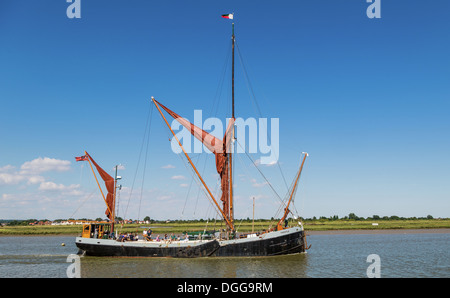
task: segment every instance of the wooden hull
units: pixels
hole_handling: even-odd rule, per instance
[[[267,233],[254,237],[230,240],[224,240],[220,241],[216,240],[191,241],[185,242],[181,241],[177,241],[170,243],[139,241],[120,242],[113,240],[86,238],[76,237],[76,244],[81,253],[91,256],[139,257],[164,257],[187,258],[210,257],[243,257],[268,256],[292,254],[305,252],[305,235],[302,229],[297,227],[284,230]]]

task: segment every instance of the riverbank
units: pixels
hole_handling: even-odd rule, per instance
[[[307,236],[312,235],[341,235],[362,234],[360,235],[369,234],[408,234],[431,233],[438,233],[436,234],[445,233],[450,233],[450,228],[428,229],[425,228],[421,229],[374,229],[368,230],[370,229],[364,230],[329,230],[313,231],[306,230]]]
[[[412,233],[450,233],[450,219],[424,219],[422,220],[383,220],[375,222],[367,220],[327,220],[307,221],[303,223],[305,231],[310,235],[333,234],[347,234]],[[206,222],[180,222],[160,223],[153,225],[146,226],[137,224],[118,225],[119,232],[141,234],[144,229],[152,228],[154,234],[158,234],[173,233],[177,234],[187,232],[209,230],[219,230],[224,228],[225,226],[219,223],[206,225]],[[6,226],[0,227],[0,236],[21,236],[30,235],[41,236],[66,235],[75,236],[80,235],[82,229],[82,225],[69,225],[65,226],[57,225],[43,225],[41,226]],[[269,228],[272,223],[268,220],[253,222],[244,221],[236,225],[238,232],[262,231]],[[296,225],[296,222],[290,222],[289,225]]]
[[[361,230],[322,230],[318,231],[310,230],[306,230],[306,236],[317,235],[359,235],[382,234],[445,234],[450,233],[450,228],[428,229],[422,228],[424,229],[383,229]],[[75,237],[80,236],[80,233],[72,233],[42,234],[35,233],[33,234],[7,234],[1,233],[0,237],[40,237],[63,236],[68,236]]]

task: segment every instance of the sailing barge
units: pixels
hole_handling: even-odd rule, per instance
[[[140,257],[168,257],[185,258],[208,257],[239,257],[270,256],[302,253],[307,249],[306,236],[302,224],[298,220],[298,226],[288,227],[284,223],[290,212],[289,207],[294,197],[305,160],[308,154],[304,153],[301,165],[294,179],[293,185],[287,196],[288,200],[284,204],[284,213],[276,226],[260,234],[237,235],[234,222],[233,195],[233,182],[232,155],[234,151],[230,149],[235,138],[234,87],[234,55],[235,39],[233,22],[232,39],[232,116],[229,122],[223,139],[221,140],[189,122],[162,104],[152,97],[152,102],[156,107],[173,135],[206,191],[217,211],[223,219],[227,227],[225,234],[218,233],[211,239],[163,241],[148,241],[144,239],[136,241],[118,241],[108,235],[114,232],[115,202],[118,176],[113,178],[98,165],[86,151],[83,157],[76,157],[77,161],[88,160],[92,169],[93,163],[99,174],[104,181],[108,192],[106,197],[102,194],[107,206],[106,215],[110,220],[109,224],[92,223],[84,225],[81,237],[77,237],[75,241],[80,253],[93,256]],[[164,110],[186,128],[215,155],[216,168],[221,180],[221,206],[216,199],[199,173],[174,132],[161,109]]]

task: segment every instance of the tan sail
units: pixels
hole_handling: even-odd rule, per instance
[[[169,109],[159,102],[152,98],[155,105],[164,109],[171,116],[191,132],[191,134],[204,144],[211,152],[215,154],[216,169],[221,178],[221,186],[222,194],[221,196],[222,206],[219,210],[227,223],[227,226],[234,231],[232,214],[230,211],[230,170],[229,165],[230,163],[229,158],[231,154],[231,140],[235,118],[230,119],[227,129],[224,136],[223,141],[217,138],[207,132],[196,126]],[[206,188],[207,187],[198,172],[196,171]],[[215,199],[210,192],[208,188],[211,198],[215,201]],[[190,162],[190,157],[185,153],[189,160]],[[160,110],[161,115],[165,118]],[[191,166],[195,167],[191,162]]]
[[[106,198],[104,197],[105,202],[107,206],[107,208],[105,212],[105,214],[109,219],[113,221],[114,211],[113,213],[114,207],[114,195],[115,183],[114,178],[101,168],[87,152],[85,152],[88,157],[88,161],[93,163],[104,182],[107,190],[107,194]],[[102,192],[103,197],[104,196],[102,191],[100,187],[101,192]]]

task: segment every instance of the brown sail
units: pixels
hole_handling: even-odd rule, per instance
[[[108,192],[106,197],[105,200],[106,205],[107,203],[107,208],[105,212],[105,215],[111,220],[113,220],[111,210],[113,210],[114,206],[114,178],[111,176],[99,166],[87,152],[86,151],[86,155],[90,158],[89,159],[95,166],[99,174],[104,181],[105,183],[106,188]]]
[[[215,154],[216,169],[221,178],[221,189],[222,191],[221,200],[223,204],[223,211],[228,218],[230,218],[230,199],[229,201],[230,193],[230,179],[229,156],[231,153],[231,138],[235,119],[231,118],[228,124],[223,140],[217,138],[200,128],[191,123],[166,107],[159,102],[155,100],[159,106],[160,106],[176,120],[191,132],[191,134],[204,144],[211,152]]]

